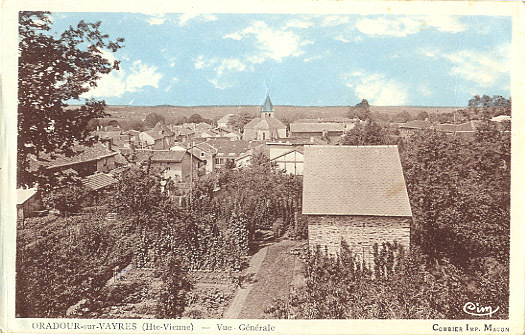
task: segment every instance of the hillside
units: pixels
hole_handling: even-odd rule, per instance
[[[177,106],[162,105],[158,106],[107,106],[106,111],[110,114],[112,119],[143,120],[149,113],[158,113],[164,115],[167,120],[175,120],[184,117],[188,117],[194,114],[200,114],[202,117],[214,120],[218,119],[226,114],[245,112],[256,115],[260,110],[261,106],[255,105],[225,106]],[[290,119],[344,116],[348,111],[351,106],[302,106],[274,105],[275,113],[276,117],[280,119]],[[459,107],[392,106],[371,106],[371,111],[391,114],[395,114],[406,111],[412,114],[416,114],[422,111],[443,113],[452,112]]]

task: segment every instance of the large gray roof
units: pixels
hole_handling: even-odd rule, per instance
[[[336,215],[365,215],[410,217],[412,214],[397,146],[306,146],[304,150],[303,214]]]

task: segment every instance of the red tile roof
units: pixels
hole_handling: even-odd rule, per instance
[[[303,214],[339,215],[412,216],[410,205],[397,146],[307,146],[304,150]]]

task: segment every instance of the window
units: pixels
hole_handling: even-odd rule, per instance
[[[204,151],[203,153],[202,151],[200,154],[201,157],[204,157],[205,155]]]

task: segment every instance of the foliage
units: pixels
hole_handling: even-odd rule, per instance
[[[351,130],[346,133],[341,141],[342,145],[375,145],[390,144],[394,141],[390,137],[385,127],[383,127],[371,119],[367,120],[364,125],[357,123]]]
[[[424,133],[414,140],[404,144],[401,151],[404,171],[413,212],[417,224],[414,231],[414,240],[432,260],[447,258],[455,264],[470,268],[478,257],[494,257],[503,264],[508,264],[510,223],[510,135],[498,131],[488,124],[480,128],[475,139],[452,137],[433,132]]]
[[[81,185],[68,183],[68,184],[62,187],[56,188],[48,192],[46,192],[42,199],[45,205],[50,209],[58,209],[62,215],[65,216],[72,213],[80,213],[83,204],[89,197],[89,190]]]
[[[363,99],[360,103],[356,104],[354,107],[350,107],[349,111],[348,111],[346,116],[349,118],[355,118],[364,121],[370,119],[370,106],[367,100]]]
[[[503,313],[492,317],[505,318],[508,312],[508,301],[491,299],[485,300],[488,296],[479,293],[488,291],[471,285],[468,274],[448,262],[431,267],[416,250],[407,256],[399,245],[388,243],[374,246],[374,266],[370,267],[359,260],[346,244],[342,241],[340,251],[337,257],[324,252],[318,247],[306,255],[304,273],[306,281],[304,285],[293,289],[287,299],[277,299],[265,312],[276,318],[301,319],[464,319],[463,305],[468,301],[485,302],[503,307]],[[491,286],[493,291],[497,291],[496,286]],[[484,277],[481,282],[486,285]]]
[[[120,231],[103,224],[103,219],[98,216],[89,215],[73,217],[67,220],[60,218],[31,218],[27,229],[18,231],[17,238],[16,317],[64,317],[68,307],[74,304],[82,297],[92,301],[100,299],[99,295],[103,286],[112,275],[112,267],[117,266],[121,267],[129,263],[131,254],[127,251],[132,239],[127,236],[121,235]]]
[[[103,55],[103,50],[117,51],[124,40],[120,37],[113,41],[99,31],[100,22],[90,23],[82,21],[75,27],[71,27],[59,35],[51,34],[52,21],[48,12],[19,12],[19,28],[18,105],[18,143],[17,160],[19,185],[30,185],[35,182],[33,174],[29,173],[29,156],[44,153],[60,152],[71,156],[73,143],[90,144],[96,140],[91,136],[88,122],[93,119],[104,116],[105,101],[87,100],[81,107],[68,107],[67,102],[71,100],[79,100],[81,95],[97,85],[97,81],[101,76],[119,68],[119,62],[110,63]]]
[[[149,113],[144,120],[144,126],[147,128],[152,128],[159,122],[165,122],[165,118],[163,115],[156,113]]]
[[[189,279],[187,277],[187,269],[184,268],[184,264],[174,253],[163,260],[161,267],[163,283],[163,287],[160,298],[160,304],[161,308],[159,318],[173,318],[180,317],[184,311],[184,308],[189,304],[188,297],[188,293],[192,290],[193,286]]]
[[[230,117],[228,121],[228,125],[233,129],[237,131],[242,132],[244,128],[245,125],[255,118],[256,117],[252,114],[244,111],[241,111],[241,112]]]
[[[490,97],[486,95],[481,96],[475,95],[468,103],[468,108],[475,114],[483,113],[480,115],[489,118],[498,115],[511,115],[511,100],[505,98],[501,96],[496,96]]]

